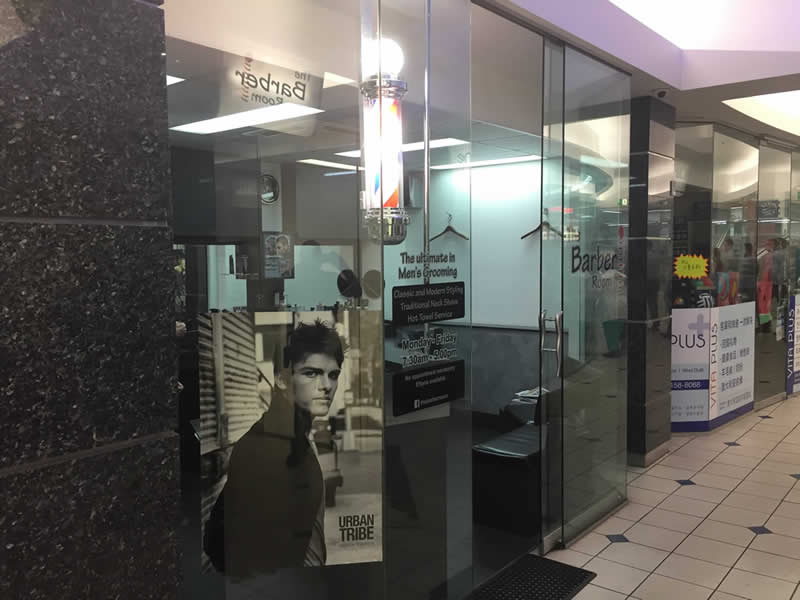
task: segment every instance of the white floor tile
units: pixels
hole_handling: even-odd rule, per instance
[[[652,574],[647,579],[634,593],[633,598],[641,600],[707,600],[713,591],[713,590],[667,577],[657,574]]]
[[[657,508],[641,519],[641,523],[684,533],[690,533],[702,522],[702,518]]]
[[[569,548],[573,550],[594,556],[611,543],[604,535],[593,533],[588,533],[582,537],[571,545]]]
[[[723,443],[719,449],[712,449],[700,447],[692,447],[688,445],[682,448],[674,453],[675,456],[684,456],[697,459],[704,459],[707,461],[713,460],[719,453],[728,448]]]
[[[729,571],[728,567],[677,554],[672,554],[656,569],[656,573],[693,584],[713,589],[717,587]]]
[[[775,510],[781,501],[744,493],[738,491],[734,491],[723,500],[722,504],[739,508],[758,511],[771,512]]]
[[[767,457],[768,460],[772,460],[783,463],[795,465],[800,469],[800,454],[782,452],[777,449],[771,453]]]
[[[673,495],[662,502],[658,507],[663,509],[699,517],[706,517],[716,508],[717,504],[701,500]]]
[[[744,479],[752,471],[749,468],[732,465],[728,465],[724,463],[719,463],[715,461],[710,463],[702,469],[700,473],[704,473],[718,476],[729,477],[740,480]]]
[[[635,543],[613,543],[604,549],[597,557],[613,561],[633,567],[651,572],[668,556],[668,552],[652,548]]]
[[[725,498],[728,493],[727,491],[714,488],[709,488],[697,485],[687,485],[680,488],[673,493],[674,496],[685,497],[701,500],[714,503],[719,503]]]
[[[656,465],[648,471],[648,475],[655,477],[659,477],[670,480],[681,480],[692,479],[692,476],[698,471],[695,469],[682,469],[660,465]]]
[[[720,505],[711,512],[709,516],[710,519],[747,527],[763,525],[771,515],[764,513],[722,505]]]
[[[631,486],[668,494],[676,490],[680,484],[673,480],[665,479],[658,477],[654,477],[648,474],[643,474],[630,484]]]
[[[667,551],[672,551],[685,539],[686,534],[640,523],[638,523],[625,532],[625,536],[632,542]]]
[[[743,547],[702,537],[698,535],[690,535],[675,551],[675,553],[696,559],[703,560],[723,566],[728,567],[733,566],[745,550]]]
[[[724,592],[752,600],[790,600],[795,588],[794,584],[784,581],[736,569],[733,569],[723,581],[719,589]]]
[[[757,496],[762,496],[767,498],[780,500],[787,494],[787,488],[776,486],[761,482],[751,481],[744,481],[736,487],[736,491]]]
[[[627,520],[635,521],[639,520],[654,508],[633,502],[629,502],[613,515]]]
[[[597,574],[597,577],[591,582],[598,586],[625,594],[630,594],[648,576],[648,572],[614,562],[598,558],[595,558],[584,566],[584,568]]]
[[[746,482],[753,482],[764,483],[781,487],[785,487],[787,490],[792,488],[799,481],[790,475],[766,471],[754,470],[743,480]]]
[[[717,591],[711,596],[709,600],[742,600],[741,596],[735,596],[722,592]]]
[[[776,451],[787,453],[795,455],[800,455],[800,444],[795,444],[783,441],[776,447]]]
[[[782,502],[774,512],[774,516],[783,517],[800,521],[800,504],[793,503],[789,502]]]
[[[742,467],[750,467],[751,469],[763,460],[765,456],[771,452],[771,449],[755,448],[751,446],[732,446],[713,460],[733,465],[738,465]]]
[[[766,522],[766,527],[775,533],[792,537],[800,538],[800,521],[783,517],[773,516]]]
[[[602,523],[594,528],[593,532],[602,535],[622,534],[636,523],[615,516],[611,516]]]
[[[754,446],[758,446],[759,443],[764,445],[771,444],[774,446],[785,438],[789,434],[770,431],[759,431],[752,429],[737,440],[738,443],[743,444],[749,443]]]
[[[629,501],[654,507],[667,498],[668,494],[635,487],[629,486],[627,491],[628,499]]]
[[[747,571],[796,583],[800,583],[800,560],[779,556],[761,551],[752,549],[747,549],[735,566],[736,569]]]
[[[756,534],[745,527],[707,519],[692,533],[695,535],[733,545],[744,547],[748,546]]]
[[[590,584],[581,591],[575,598],[575,600],[624,600],[629,596]]]
[[[741,479],[726,477],[704,473],[700,472],[695,475],[691,478],[698,485],[730,491],[737,487],[741,483]]]
[[[711,461],[701,458],[693,458],[681,455],[682,456],[672,455],[668,455],[659,462],[658,465],[682,469],[686,469],[695,471],[700,469]]]
[[[784,499],[784,501],[796,503],[800,503],[800,487],[796,487],[790,491]]]
[[[716,454],[727,449],[728,447],[723,440],[709,437],[707,438],[697,438],[691,441],[687,444],[683,446],[683,450],[688,451],[690,455],[693,450],[706,453],[711,452]]]
[[[583,567],[587,562],[593,558],[593,556],[569,549],[562,550],[558,550],[547,553],[546,558],[567,564],[577,567]]]
[[[798,467],[794,465],[775,461],[764,460],[757,466],[757,470],[766,471],[791,475],[798,472]]]
[[[777,555],[800,560],[800,538],[795,538],[773,533],[774,534],[758,535],[753,541],[750,548]]]
[[[673,451],[678,449],[688,443],[697,438],[694,434],[679,433],[675,433],[671,438],[669,444],[670,450]]]

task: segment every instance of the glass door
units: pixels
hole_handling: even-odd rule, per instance
[[[543,551],[559,543],[567,543],[626,498],[627,361],[625,327],[627,316],[626,272],[630,77],[573,49],[546,43],[545,48],[541,255],[540,384],[546,389],[543,425]]]
[[[544,37],[481,7],[472,6],[471,72],[472,146],[463,175],[471,193],[472,371],[471,385],[473,504],[473,555],[476,586],[520,556],[537,546],[541,538],[542,479],[539,359],[539,298],[541,189],[542,169],[542,74]]]

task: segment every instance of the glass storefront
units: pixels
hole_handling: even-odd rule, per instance
[[[757,219],[756,272],[756,304],[757,318],[756,341],[756,400],[766,400],[784,393],[786,386],[786,378],[784,374],[786,350],[785,323],[789,306],[788,267],[787,259],[789,244],[789,206],[791,182],[791,152],[761,144],[759,151],[759,165]]]
[[[519,556],[564,545],[625,500],[626,412],[627,225],[630,77],[571,48],[464,0],[409,2],[402,0],[279,0],[263,6],[241,1],[220,6],[172,0],[166,6],[166,65],[176,252],[180,253],[178,319],[187,325],[180,356],[184,597],[462,598]]]
[[[794,315],[793,298],[797,287],[793,237],[796,201],[790,192],[799,180],[793,178],[793,153],[786,148],[760,143],[757,138],[718,124],[686,124],[679,127],[676,136],[675,265],[673,283],[673,381],[673,430],[709,429],[736,415],[793,392]]]

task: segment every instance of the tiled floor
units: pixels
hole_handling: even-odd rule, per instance
[[[579,600],[742,600],[800,600],[800,398],[794,398],[755,413],[748,414],[709,434],[674,436],[670,453],[648,469],[629,468],[628,504],[566,550],[552,552],[547,556],[597,573],[596,579],[575,598]]]

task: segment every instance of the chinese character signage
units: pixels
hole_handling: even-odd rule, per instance
[[[674,259],[674,275],[679,278],[690,279],[701,279],[708,275],[708,260],[700,255],[692,255],[682,254]]]
[[[710,372],[709,405],[709,420],[713,420],[730,412],[751,405],[754,400],[754,382],[755,304],[751,302],[711,309]]]
[[[800,390],[800,342],[796,325],[796,307],[800,304],[798,296],[791,296],[789,300],[790,302],[786,327],[787,354],[786,365],[786,393],[790,395]]]
[[[673,310],[672,341],[672,419],[674,431],[689,431],[708,430],[722,424],[724,416],[736,410],[743,411],[751,407],[754,399],[754,364],[755,304],[749,303],[710,308]]]

